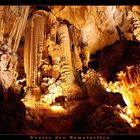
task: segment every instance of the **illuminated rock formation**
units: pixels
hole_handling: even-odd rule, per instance
[[[140,105],[139,90],[139,78],[140,80],[139,75],[140,77],[139,65],[134,65],[132,66],[127,66],[125,71],[122,71],[117,74],[118,78],[118,81],[117,81],[113,83],[111,82],[107,84],[105,81],[101,83],[103,84],[101,85],[104,85],[107,91],[118,92],[116,93],[121,93],[126,104],[128,108],[131,113],[131,117],[133,118],[134,117],[139,118],[140,116],[140,108],[139,103]]]
[[[27,86],[31,87],[35,87],[38,85],[37,80],[38,70],[42,64],[42,59],[44,47],[44,42],[46,38],[45,37],[49,34],[51,35],[51,39],[54,40],[55,40],[56,28],[56,20],[54,16],[52,14],[45,11],[39,10],[40,11],[36,11],[31,18],[32,19],[29,19],[27,24],[28,24],[26,29],[25,42],[24,61],[25,68],[25,72],[27,77]],[[50,30],[49,32],[46,30]],[[30,33],[29,31],[30,29]],[[33,53],[30,53],[31,52]]]
[[[83,67],[86,67],[88,70],[88,64],[90,57],[90,52],[88,48],[88,43],[87,43],[85,38],[84,40],[84,35],[82,31],[83,30],[81,30],[77,28],[73,25],[72,24],[69,28],[70,40],[71,45],[71,49],[73,61],[73,63],[74,61],[73,66],[76,71],[83,71]]]
[[[58,29],[58,35],[60,40],[60,44],[62,48],[63,52],[63,56],[61,64],[61,73],[60,78],[62,81],[62,89],[64,89],[64,96],[65,96],[69,99],[78,99],[84,98],[86,97],[88,93],[85,92],[87,92],[82,86],[82,82],[80,78],[78,80],[79,73],[75,73],[76,68],[75,66],[74,68],[72,63],[75,63],[74,61],[72,62],[72,60],[76,60],[76,53],[74,57],[74,59],[72,59],[73,56],[71,52],[70,44],[70,40],[68,31],[68,27],[64,24],[60,24],[60,27]],[[78,55],[79,55],[78,51],[77,54]]]
[[[2,83],[4,96],[7,94],[7,91],[10,86],[14,87],[17,86],[17,82],[16,81],[18,76],[17,69],[16,70],[17,66],[18,57],[16,53],[18,48],[19,43],[23,32],[26,25],[26,22],[29,10],[29,6],[2,6],[0,12],[1,10],[0,19],[0,48],[1,46],[0,55],[1,53],[0,59],[1,57],[0,64],[0,74],[1,72],[0,82]]]
[[[45,18],[46,21],[45,24],[46,22],[45,27],[46,36],[47,38],[49,34],[50,36],[50,40],[54,41],[55,43],[56,39],[57,27],[58,24],[56,18],[51,12],[47,12],[44,10],[38,10],[33,13],[35,16],[36,14],[41,16]]]
[[[139,65],[135,66],[130,66],[126,68],[126,72],[124,72],[124,76],[123,78],[123,73],[118,74],[118,79],[121,83],[120,88],[122,85],[122,90],[119,92],[122,93],[123,98],[127,105],[130,110],[131,110],[132,114],[134,114],[135,117],[140,117],[140,108],[139,103],[140,105],[139,90],[139,73],[140,75],[139,70]]]
[[[4,6],[3,9],[3,13],[1,13],[1,23],[0,21],[1,27],[1,41],[6,41],[9,46],[11,46],[13,51],[16,52],[19,44],[20,39],[25,28],[26,24],[27,17],[29,12],[29,6]],[[2,40],[3,38],[4,40]]]
[[[134,35],[139,42],[140,40],[140,9],[136,9],[134,6],[131,12],[129,9],[128,14],[128,18],[127,16],[128,20],[132,21],[131,22],[131,29]]]
[[[68,90],[63,90],[64,92],[64,96],[66,96],[70,93],[71,94],[78,94],[78,92],[83,92],[81,87],[78,84],[76,80],[77,80],[75,72],[73,71],[77,68],[73,67],[74,61],[72,58],[74,56],[75,61],[78,55],[80,56],[80,53],[84,54],[86,52],[85,47],[83,44],[82,39],[78,42],[81,46],[78,47],[81,48],[83,47],[84,52],[75,52],[75,55],[72,56],[71,50],[71,46],[69,45],[74,44],[76,44],[76,38],[80,37],[81,39],[83,35],[74,35],[74,37],[72,41],[72,43],[70,42],[69,31],[67,25],[63,23],[58,24],[58,22],[55,17],[51,13],[41,10],[38,11],[34,12],[32,17],[28,20],[27,27],[25,33],[25,40],[24,55],[24,59],[25,71],[27,78],[27,86],[30,87],[34,87],[39,86],[39,84],[44,85],[45,83],[40,84],[42,80],[39,78],[51,77],[62,80],[62,89],[64,89],[65,85]],[[88,56],[87,54],[88,58],[85,58],[86,62],[86,66],[88,67],[89,55]],[[56,33],[58,36],[58,44],[56,44],[56,37]],[[82,93],[79,93],[80,97],[82,96]],[[51,60],[50,62],[49,58],[50,56]],[[81,65],[81,70],[79,71],[82,71],[82,67]],[[41,29],[40,27],[41,24]],[[45,53],[42,52],[44,51]]]
[[[131,25],[133,26],[133,33],[137,36],[139,29],[134,27],[140,27],[136,24],[140,22],[138,20],[131,24],[129,20],[135,19],[139,14],[139,6],[134,6],[130,7],[124,6],[75,6],[48,6],[52,12],[48,12],[44,10],[40,10],[32,9],[28,6],[1,6],[0,13],[1,18],[0,27],[0,37],[1,41],[6,41],[8,45],[10,45],[13,52],[17,51],[19,42],[23,32],[24,31],[25,42],[24,47],[24,63],[27,82],[27,87],[35,87],[40,85],[44,77],[52,77],[56,79],[60,79],[59,78],[67,83],[73,83],[77,85],[78,82],[82,85],[79,72],[83,71],[83,67],[87,67],[85,68],[88,69],[88,63],[90,60],[90,55],[100,48],[101,49],[105,46],[115,42],[119,38],[116,26],[124,33],[124,35],[128,33]],[[114,59],[118,60],[122,55],[124,49],[118,49],[124,47],[125,50],[125,45],[122,40],[121,43],[116,45],[116,49],[120,52]],[[104,64],[111,65],[110,68],[114,67],[108,61]],[[46,68],[46,61],[50,67]],[[70,25],[66,25],[67,21],[68,21]],[[52,61],[51,63],[49,59],[51,57]],[[101,70],[103,66],[99,65]],[[43,71],[47,68],[46,74],[45,71]],[[61,19],[62,23],[58,20]],[[128,14],[132,12],[134,14]],[[105,20],[107,22],[102,22]],[[104,54],[102,60],[105,56]],[[9,25],[6,23],[10,23]]]

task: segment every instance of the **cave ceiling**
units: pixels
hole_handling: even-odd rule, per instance
[[[72,24],[81,29],[84,33],[84,38],[87,42],[88,41],[90,52],[93,53],[97,50],[102,48],[107,45],[109,45],[113,43],[117,40],[118,40],[118,34],[116,28],[117,25],[126,36],[126,38],[130,39],[131,41],[132,37],[132,34],[130,21],[127,16],[127,11],[135,11],[139,14],[140,10],[139,6],[67,6],[61,5],[63,6],[32,6],[30,9],[30,13],[31,13],[36,10],[41,9],[52,12],[57,18],[65,19],[69,21]]]
[[[84,38],[87,42],[88,41],[90,52],[93,53],[97,50],[102,48],[107,45],[109,45],[113,43],[117,40],[118,40],[118,34],[116,28],[116,26],[118,26],[128,39],[132,39],[131,35],[132,36],[130,20],[128,20],[128,16],[126,12],[131,11],[138,13],[139,13],[139,6],[64,6],[66,5],[59,6],[55,6],[51,5],[51,6],[44,5],[42,6],[30,6],[30,9],[28,17],[32,15],[34,11],[39,10],[44,10],[52,13],[58,18],[65,19],[69,21],[70,23],[79,28],[84,32]],[[3,7],[2,5],[0,11],[2,11]],[[10,6],[11,7],[15,8],[13,7],[15,6]],[[7,7],[9,7],[8,6],[4,6]],[[23,6],[18,6],[21,7]]]

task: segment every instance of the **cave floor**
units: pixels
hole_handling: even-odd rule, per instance
[[[115,107],[103,104],[96,108],[96,107],[89,102],[89,100],[85,100],[83,101],[70,101],[66,103],[62,106],[58,105],[56,106],[60,108],[55,109],[56,105],[55,105],[51,108],[42,104],[36,102],[32,108],[26,106],[26,118],[28,126],[28,130],[27,134],[49,134],[140,134],[140,125],[136,125],[138,126],[132,128],[128,122],[120,117],[119,115],[114,112],[119,112],[119,110],[116,105]]]

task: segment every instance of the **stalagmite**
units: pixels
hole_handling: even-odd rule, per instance
[[[132,72],[131,74],[133,67],[134,66],[130,66],[128,67],[127,65],[127,73],[128,77],[129,85],[133,86],[134,80],[133,82],[132,76]]]
[[[126,80],[126,72],[125,74],[122,70],[121,72],[117,74],[118,78],[118,80],[120,80],[121,81],[123,86],[126,88],[127,88],[128,84]],[[123,79],[123,80],[122,81],[122,79]]]
[[[77,82],[77,78],[75,76],[74,69],[72,62],[72,58],[70,44],[69,33],[68,28],[66,24],[60,24],[58,28],[57,35],[58,33],[58,42],[60,43],[55,46],[56,35],[57,23],[57,21],[53,14],[40,10],[35,12],[34,12],[32,17],[28,21],[28,25],[26,29],[25,36],[25,41],[24,56],[29,58],[30,59],[25,58],[25,63],[24,61],[26,75],[27,79],[27,86],[30,87],[36,87],[40,82],[39,77],[50,76],[55,77],[56,79],[60,76],[60,80],[62,80],[62,90],[67,84],[67,89],[65,93],[69,99],[75,99],[80,98],[78,99],[85,97],[85,94],[82,85],[80,85],[80,82]],[[42,64],[43,63],[48,60],[45,58],[42,62],[43,47],[46,47],[43,49],[47,49],[48,53],[49,54],[45,54],[45,56],[51,56],[53,61],[52,62],[53,65],[48,74],[44,76],[41,70],[41,75],[39,74],[38,76],[38,71],[41,65],[44,70],[45,70]],[[76,52],[77,57],[75,55],[75,60],[80,55],[79,52]],[[45,41],[46,42],[48,46],[43,46]],[[75,39],[75,44],[76,42],[76,37]],[[46,27],[46,32],[45,29],[45,25]],[[50,38],[49,40],[49,36],[50,34]],[[52,72],[50,72],[51,69]]]

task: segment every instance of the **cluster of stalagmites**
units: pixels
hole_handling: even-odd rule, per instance
[[[73,25],[68,24],[65,20],[58,19],[51,13],[43,10],[39,10],[34,12],[32,17],[27,21],[27,25],[25,31],[24,57],[24,62],[26,78],[28,88],[35,88],[40,87],[41,93],[46,95],[45,97],[50,94],[55,94],[52,96],[62,96],[68,99],[79,99],[87,97],[86,89],[82,83],[81,74],[80,74],[84,69],[88,69],[89,55],[88,45],[86,41],[83,40],[83,35],[81,30],[77,28]]]
[[[11,34],[13,38],[13,50],[16,51],[19,43],[16,33],[21,37],[21,31],[18,30],[20,28],[23,29],[25,28],[24,36],[25,36],[24,53],[24,62],[26,78],[27,83],[27,87],[32,88],[41,87],[41,91],[44,95],[48,90],[50,85],[46,84],[49,83],[43,80],[48,77],[56,79],[54,80],[56,81],[60,79],[61,83],[59,87],[63,89],[62,90],[63,96],[65,96],[69,99],[86,98],[87,91],[82,81],[81,76],[81,72],[87,69],[90,56],[90,53],[88,49],[88,45],[83,33],[80,29],[75,26],[70,24],[67,20],[57,19],[53,13],[40,10],[34,11],[27,20],[27,16],[29,11],[29,7],[25,8],[26,7],[10,7],[10,11],[15,11],[13,15],[15,14],[17,9],[22,9],[22,13],[20,11],[18,16],[21,18],[15,20],[14,24],[15,26],[20,25],[17,29],[14,29],[11,24]],[[123,52],[125,48],[125,44],[124,39],[120,37],[121,41],[116,44],[115,50],[118,51],[116,57],[111,57],[117,60],[121,57]],[[111,69],[115,64],[110,62],[111,59],[103,63],[99,64],[99,69],[103,75],[110,75],[107,70],[104,69],[105,66],[101,64],[109,65],[108,68]],[[136,21],[135,19],[136,15],[134,13],[136,9],[127,12],[128,20]],[[138,34],[137,30],[139,30],[139,26],[137,26],[137,22],[132,23],[134,35]],[[103,60],[101,61],[107,60],[102,52],[102,56],[99,59]],[[1,27],[1,31],[3,31],[3,26],[4,21],[2,18]],[[18,40],[15,44],[14,43],[15,40]],[[137,18],[138,23],[140,18]],[[24,24],[26,23],[26,29]],[[56,88],[58,86],[53,86]],[[134,28],[137,27],[137,29]],[[10,42],[10,36],[9,39]],[[43,90],[46,89],[46,91]]]

